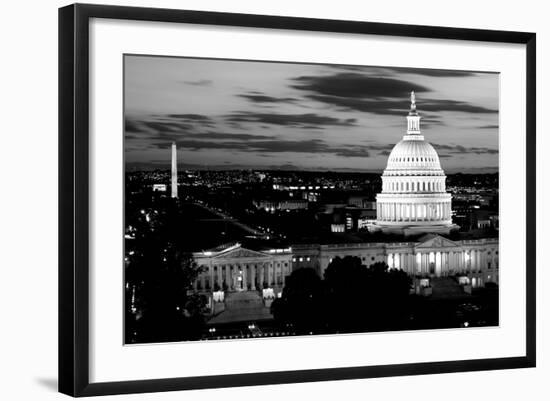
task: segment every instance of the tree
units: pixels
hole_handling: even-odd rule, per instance
[[[402,328],[406,324],[409,314],[409,304],[408,299],[412,282],[410,278],[403,270],[395,269],[390,269],[386,263],[378,262],[368,268],[366,293],[368,293],[367,299],[371,305],[377,304],[377,306],[369,309],[369,322],[368,326],[372,330],[397,329]]]
[[[334,258],[325,271],[324,277],[326,292],[326,303],[327,322],[332,331],[339,332],[344,332],[363,331],[367,329],[368,315],[368,310],[371,306],[369,300],[368,282],[367,284],[368,272],[366,266],[362,265],[360,258],[356,257],[347,256],[342,259],[338,257]]]
[[[323,314],[323,289],[321,280],[313,268],[301,268],[294,271],[287,277],[281,298],[276,299],[272,305],[272,312],[276,320],[281,324],[285,326],[289,325],[298,333],[308,333],[314,331],[316,332],[322,329],[324,325]]]
[[[177,207],[172,203],[160,209],[164,212],[159,213],[152,209],[143,209],[135,208],[127,218],[127,226],[133,226],[134,239],[127,240],[127,250],[125,275],[126,287],[126,342],[152,342],[175,341],[200,338],[204,324],[203,311],[206,301],[203,297],[192,292],[192,285],[200,271],[190,254],[181,251],[181,245],[178,241],[177,231]]]
[[[348,256],[343,258],[335,257],[325,271],[323,281],[313,269],[297,269],[288,278],[281,298],[272,303],[272,310],[275,318],[281,325],[290,324],[298,332],[328,332],[332,333],[345,332],[358,332],[406,328],[408,323],[409,309],[408,300],[411,281],[405,272],[395,269],[389,269],[387,264],[379,262],[367,267],[363,265],[360,258]]]

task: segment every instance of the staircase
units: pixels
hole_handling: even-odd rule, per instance
[[[448,277],[440,277],[431,279],[432,293],[432,298],[439,298],[446,299],[467,297],[462,288],[454,278]]]
[[[245,291],[241,292],[225,292],[225,310],[212,318],[209,322],[209,324],[220,324],[236,322],[255,322],[255,321],[272,319],[270,308],[265,306],[262,298],[257,291]]]
[[[259,306],[263,306],[263,301],[261,297],[258,292],[254,291],[243,291],[241,292],[226,292],[225,302],[226,306],[226,310],[239,309],[253,309]]]

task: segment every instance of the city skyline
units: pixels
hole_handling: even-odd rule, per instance
[[[498,74],[461,71],[280,63],[142,56],[125,56],[125,159],[128,170],[169,168],[172,142],[177,142],[179,167],[186,169],[265,169],[357,171],[376,172],[385,168],[388,154],[405,132],[410,90],[416,91],[423,134],[438,152],[443,168],[448,172],[498,172]]]

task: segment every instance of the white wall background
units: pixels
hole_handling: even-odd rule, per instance
[[[69,2],[28,0],[5,2],[0,13],[0,117],[0,176],[0,400],[50,400],[66,398],[56,392],[57,356],[57,8]],[[550,145],[549,137],[542,134],[550,129],[543,116],[550,106],[550,79],[545,75],[550,55],[550,27],[544,1],[526,0],[519,2],[464,0],[457,2],[419,0],[374,2],[360,1],[281,0],[264,2],[250,0],[126,1],[109,0],[112,4],[313,17],[493,29],[532,31],[537,32],[538,104],[538,196],[538,368],[532,369],[360,380],[155,394],[119,396],[118,399],[174,400],[188,397],[194,400],[232,400],[248,397],[260,400],[281,400],[305,397],[323,400],[345,397],[362,399],[453,400],[519,399],[550,400],[550,372],[548,338],[550,295],[544,291],[547,277],[544,267],[549,251],[545,226],[550,226],[549,215],[542,206],[550,201],[550,191],[545,179],[550,173],[550,162],[543,151]]]

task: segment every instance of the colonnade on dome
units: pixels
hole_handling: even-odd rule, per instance
[[[377,208],[377,221],[403,223],[418,223],[435,222],[439,224],[443,224],[450,223],[451,209],[451,203],[446,201],[440,202],[435,202],[431,201],[426,203],[396,202],[393,199],[389,202],[379,202]]]
[[[382,187],[383,193],[422,193],[445,192],[445,176],[439,177],[405,176],[393,176],[395,177],[386,176],[383,180],[383,185]]]

